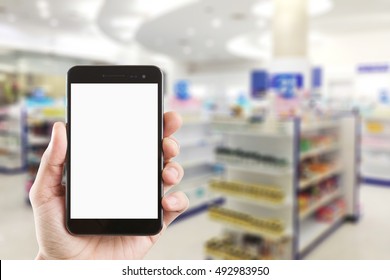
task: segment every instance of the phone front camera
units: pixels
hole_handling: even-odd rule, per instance
[[[146,75],[142,75],[142,78],[145,79],[146,77]]]

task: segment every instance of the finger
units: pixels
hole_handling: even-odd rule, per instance
[[[31,201],[36,204],[43,203],[55,196],[63,195],[64,191],[61,185],[64,164],[66,157],[67,144],[66,129],[65,124],[57,122],[53,126],[51,140],[47,148],[42,157],[38,172],[30,193]]]
[[[165,166],[162,172],[162,176],[164,183],[164,193],[165,193],[173,186],[179,183],[181,183],[180,182],[184,175],[184,171],[182,167],[178,163],[174,162],[170,162],[165,165]]]
[[[162,204],[164,211],[164,228],[168,227],[176,218],[188,209],[189,205],[189,201],[186,195],[182,192],[176,192],[165,196],[162,200]]]
[[[175,157],[179,154],[180,150],[180,148],[178,142],[171,136],[172,137],[167,137],[163,139],[163,148],[164,160],[167,161],[168,161]]]
[[[180,115],[175,112],[168,112],[164,114],[164,137],[167,137],[171,135],[177,131],[181,126],[182,124],[182,120],[180,116]]]

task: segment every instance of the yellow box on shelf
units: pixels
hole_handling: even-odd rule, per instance
[[[237,227],[260,235],[266,238],[273,239],[277,239],[283,237],[285,232],[285,228],[284,224],[281,220],[275,219],[266,219],[257,217],[244,213],[228,209],[221,207],[210,207],[209,210],[209,215],[211,219],[232,225]]]
[[[222,259],[227,260],[257,260],[259,259],[257,255],[251,254],[247,252],[243,249],[236,246],[227,240],[222,238],[214,238],[207,241],[205,245],[205,250],[208,255]]]
[[[229,195],[236,196],[242,198],[246,198],[257,201],[266,202],[272,204],[278,205],[282,205],[285,195],[281,188],[275,186],[271,186],[255,184],[250,184],[242,182],[234,181],[229,181],[214,179],[209,182],[210,189],[214,191],[225,193]]]
[[[367,121],[366,124],[366,128],[368,132],[373,133],[382,133],[384,131],[384,127],[383,123],[378,122],[374,121]]]

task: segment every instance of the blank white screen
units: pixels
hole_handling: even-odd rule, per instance
[[[71,161],[70,165],[71,179],[71,219],[158,219],[158,213],[158,130],[158,84],[79,84],[73,83],[71,87]]]

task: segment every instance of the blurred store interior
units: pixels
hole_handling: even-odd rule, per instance
[[[181,153],[176,160],[185,168],[185,177],[177,189],[185,192],[190,199],[190,208],[170,228],[148,255],[146,259],[390,259],[390,1],[386,0],[180,0],[17,0],[0,0],[0,259],[33,259],[37,252],[34,224],[28,193],[34,180],[41,156],[49,141],[52,123],[65,120],[66,71],[75,64],[153,64],[163,69],[165,76],[165,109],[178,111],[184,119],[183,127],[176,135],[181,145]],[[115,99],[106,103],[115,106]]]

